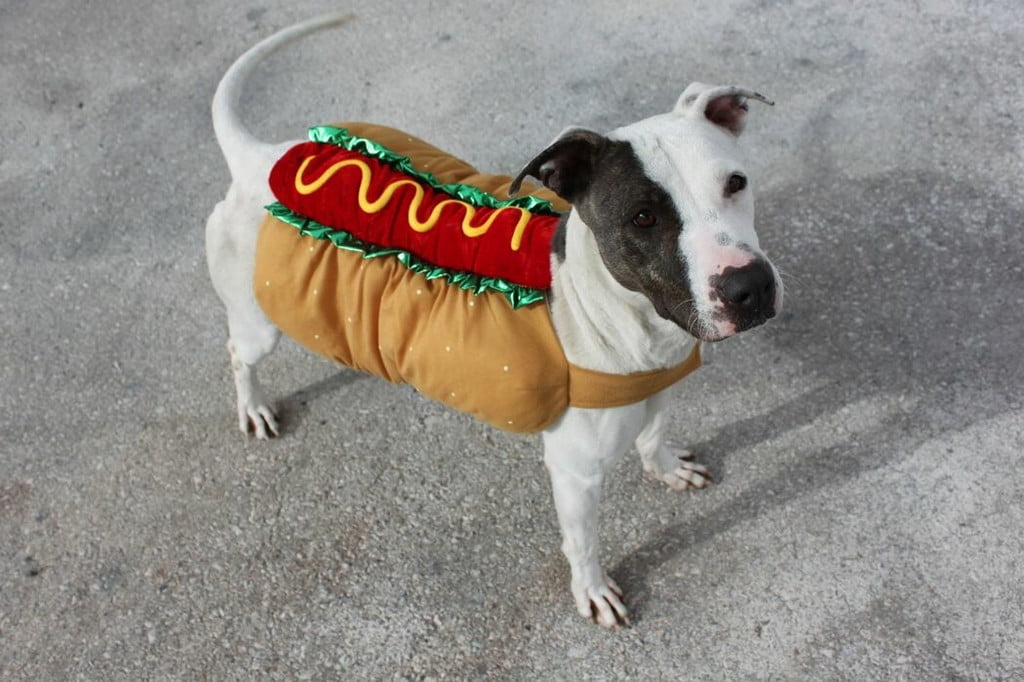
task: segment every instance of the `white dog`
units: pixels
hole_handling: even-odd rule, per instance
[[[570,364],[605,374],[626,375],[677,366],[689,357],[699,341],[716,341],[761,324],[779,312],[784,292],[777,271],[760,250],[755,230],[751,182],[737,143],[746,118],[748,98],[771,103],[756,93],[735,87],[714,87],[694,82],[683,92],[673,110],[603,134],[571,128],[525,166],[513,184],[513,194],[524,176],[531,175],[572,204],[551,245],[548,306],[556,335]],[[238,119],[237,104],[243,81],[260,59],[295,38],[346,19],[339,15],[319,18],[285,29],[248,50],[226,72],[213,99],[213,126],[232,175],[231,189],[209,217],[206,240],[211,278],[227,309],[230,339],[228,344],[237,392],[239,426],[261,438],[279,432],[275,416],[257,381],[255,364],[274,349],[280,333],[254,297],[254,254],[266,206],[274,200],[267,177],[276,160],[296,142],[269,144],[255,139]],[[598,556],[598,505],[603,477],[616,459],[635,444],[646,470],[676,490],[704,486],[710,481],[706,469],[664,442],[672,391],[668,388],[635,403],[606,408],[569,407],[543,432],[544,458],[551,477],[564,551],[571,569],[571,590],[580,614],[610,628],[629,620],[620,589],[602,568]]]

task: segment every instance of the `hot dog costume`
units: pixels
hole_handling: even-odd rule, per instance
[[[699,344],[683,363],[667,369],[620,375],[592,371],[568,364],[554,330],[545,297],[550,285],[551,240],[567,203],[544,188],[510,200],[511,177],[479,174],[472,166],[416,138],[394,129],[368,124],[345,124],[310,129],[310,141],[296,145],[277,161],[269,180],[278,202],[270,206],[257,243],[254,280],[256,299],[272,323],[308,348],[335,361],[394,382],[408,383],[425,395],[509,432],[537,432],[552,424],[570,406],[589,408],[618,406],[636,402],[663,390],[700,366]]]

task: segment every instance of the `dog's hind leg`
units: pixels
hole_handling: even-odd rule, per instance
[[[228,347],[236,390],[239,428],[245,433],[252,431],[259,440],[278,435],[277,418],[263,392],[256,374],[256,364],[276,347],[280,332],[266,317],[255,299],[252,283],[256,240],[263,215],[259,201],[240,201],[233,186],[226,199],[216,206],[207,223],[206,238],[208,264],[214,287],[227,309],[229,333]]]
[[[276,414],[265,397],[257,377],[255,361],[248,362],[244,359],[252,347],[236,342],[237,335],[234,328],[227,345],[230,355],[236,390],[239,427],[243,433],[253,432],[257,439],[266,439],[279,433]]]
[[[648,421],[634,443],[640,455],[644,470],[652,477],[665,483],[675,490],[685,490],[689,488],[704,488],[712,482],[711,475],[707,468],[693,460],[693,455],[687,450],[670,447],[665,440],[665,433],[667,426],[667,409],[675,389],[669,388],[649,399],[647,404]]]

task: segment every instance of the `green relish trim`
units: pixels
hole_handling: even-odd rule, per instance
[[[494,277],[487,277],[468,272],[451,270],[431,264],[402,249],[380,246],[360,239],[346,231],[329,227],[309,218],[304,217],[292,211],[278,201],[267,206],[268,213],[277,219],[299,229],[300,234],[318,239],[328,239],[338,248],[358,253],[365,259],[387,256],[393,256],[412,271],[424,276],[429,280],[444,278],[449,284],[477,295],[492,291],[504,296],[514,310],[544,300],[546,292],[540,289],[531,288]]]
[[[346,129],[333,126],[323,125],[310,128],[308,132],[311,141],[330,144],[380,160],[393,168],[417,179],[435,189],[467,203],[480,207],[498,209],[508,207],[517,207],[539,215],[561,216],[562,214],[554,209],[549,201],[530,195],[524,195],[504,200],[474,186],[457,183],[443,184],[431,173],[416,169],[409,158],[401,155],[370,139],[360,137],[350,134]]]

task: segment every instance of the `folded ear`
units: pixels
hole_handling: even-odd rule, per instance
[[[580,128],[573,128],[565,131],[550,145],[525,166],[515,178],[509,189],[509,195],[517,194],[524,177],[531,176],[539,179],[543,185],[571,203],[583,193],[589,185],[598,153],[608,139],[595,132]]]
[[[715,86],[694,82],[689,85],[679,98],[675,107],[676,112],[695,116],[702,115],[714,124],[726,129],[735,136],[739,136],[745,125],[748,99],[753,99],[769,105],[775,105],[772,101],[757,92],[734,86]]]

